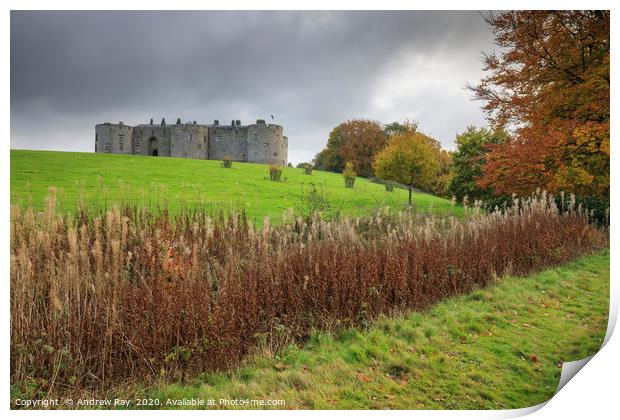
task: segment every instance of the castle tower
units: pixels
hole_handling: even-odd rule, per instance
[[[95,153],[102,153],[127,154],[133,154],[133,146],[132,142],[133,130],[131,126],[125,125],[122,121],[117,124],[106,123],[95,125]]]
[[[285,166],[288,162],[288,139],[283,134],[283,126],[275,124],[266,124],[265,120],[259,119],[256,123],[248,126],[248,161],[260,163],[275,164]]]

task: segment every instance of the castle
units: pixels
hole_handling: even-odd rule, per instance
[[[283,135],[283,126],[275,124],[266,124],[264,120],[258,119],[255,124],[241,125],[241,120],[233,120],[230,125],[220,125],[218,119],[209,125],[197,124],[196,121],[183,123],[178,118],[176,124],[168,125],[163,118],[160,124],[154,124],[151,118],[150,123],[133,126],[126,125],[121,122],[114,124],[106,122],[95,126],[95,152],[134,155],[176,157],[198,159],[209,159],[220,160],[228,158],[234,161],[286,165],[288,153],[288,138]]]

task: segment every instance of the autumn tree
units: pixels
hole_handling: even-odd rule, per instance
[[[406,185],[409,191],[408,204],[412,205],[412,192],[413,188],[429,190],[438,176],[441,168],[439,156],[441,149],[436,146],[435,140],[419,132],[407,132],[403,134],[396,134],[390,138],[386,147],[375,156],[374,163],[374,168],[377,176],[382,179],[394,181]]]
[[[482,188],[475,181],[482,176],[482,168],[486,161],[486,157],[490,152],[490,146],[504,143],[507,138],[507,133],[503,130],[493,130],[486,128],[482,128],[478,129],[473,126],[469,126],[463,133],[457,134],[455,143],[456,149],[451,153],[453,166],[452,169],[452,176],[448,184],[447,191],[448,195],[456,197],[460,201],[466,196],[473,200],[480,199],[490,196],[493,192],[488,188]]]
[[[345,162],[351,162],[358,176],[368,177],[373,175],[372,160],[375,154],[385,146],[386,142],[386,136],[380,124],[370,120],[359,119],[357,120],[351,120],[341,124],[332,130],[329,136],[327,146],[315,157],[315,168],[317,169],[335,172],[342,172]]]
[[[591,195],[608,199],[609,190],[610,138],[610,72],[610,11],[569,11],[509,11],[490,16],[488,22],[492,28],[500,52],[485,56],[485,69],[489,74],[473,89],[477,98],[485,101],[484,109],[491,123],[496,127],[508,127],[512,134],[506,142],[492,147],[477,183],[483,189],[493,188],[494,193],[527,195],[538,187],[554,192],[563,190],[581,195]]]

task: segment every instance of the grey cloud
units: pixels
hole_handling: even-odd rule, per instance
[[[62,12],[13,11],[11,15],[11,147],[89,151],[93,149],[93,125],[103,121],[120,121],[135,124],[161,118],[199,121],[268,118],[272,113],[284,126],[290,140],[289,159],[295,162],[310,159],[324,144],[332,127],[348,118],[371,118],[386,122],[414,117],[424,130],[434,135],[447,147],[451,145],[455,134],[469,124],[483,124],[482,114],[463,86],[481,77],[480,51],[493,49],[492,35],[477,12]],[[391,76],[396,74],[402,86],[390,84]]]

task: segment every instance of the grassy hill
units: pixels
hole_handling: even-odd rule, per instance
[[[160,399],[162,406],[149,408],[175,408],[164,404],[168,399],[197,398],[217,401],[211,408],[225,408],[216,403],[221,399],[283,399],[287,403],[282,408],[354,409],[396,408],[403,409],[497,409],[520,408],[538,404],[551,398],[556,390],[563,361],[578,360],[593,354],[600,348],[607,327],[609,295],[609,252],[605,251],[528,277],[502,279],[498,285],[445,301],[426,313],[413,312],[390,318],[382,317],[367,330],[348,329],[334,333],[316,332],[304,348],[291,346],[275,359],[267,355],[258,355],[243,367],[228,373],[206,374],[183,383],[163,384],[145,389],[135,385],[111,393],[121,398],[135,397]]]
[[[251,216],[261,220],[265,216],[279,218],[286,209],[298,206],[304,185],[311,183],[324,184],[332,205],[348,215],[363,215],[381,206],[402,207],[407,203],[407,192],[399,188],[388,194],[382,185],[358,177],[354,189],[345,189],[342,175],[315,170],[311,176],[304,174],[302,169],[285,168],[283,175],[285,182],[273,182],[265,179],[268,175],[268,165],[235,162],[230,169],[221,167],[221,161],[213,161],[86,153],[19,150],[11,150],[11,203],[43,209],[49,187],[55,186],[59,192],[62,208],[69,211],[75,208],[79,198],[85,204],[96,208],[109,207],[112,202],[132,202],[142,205],[167,204],[172,211],[202,205],[215,209],[246,209]],[[416,193],[413,198],[414,205],[420,210],[427,211],[431,206],[434,213],[446,214],[453,211],[450,201],[427,194]],[[454,212],[461,212],[461,208],[455,208]]]

